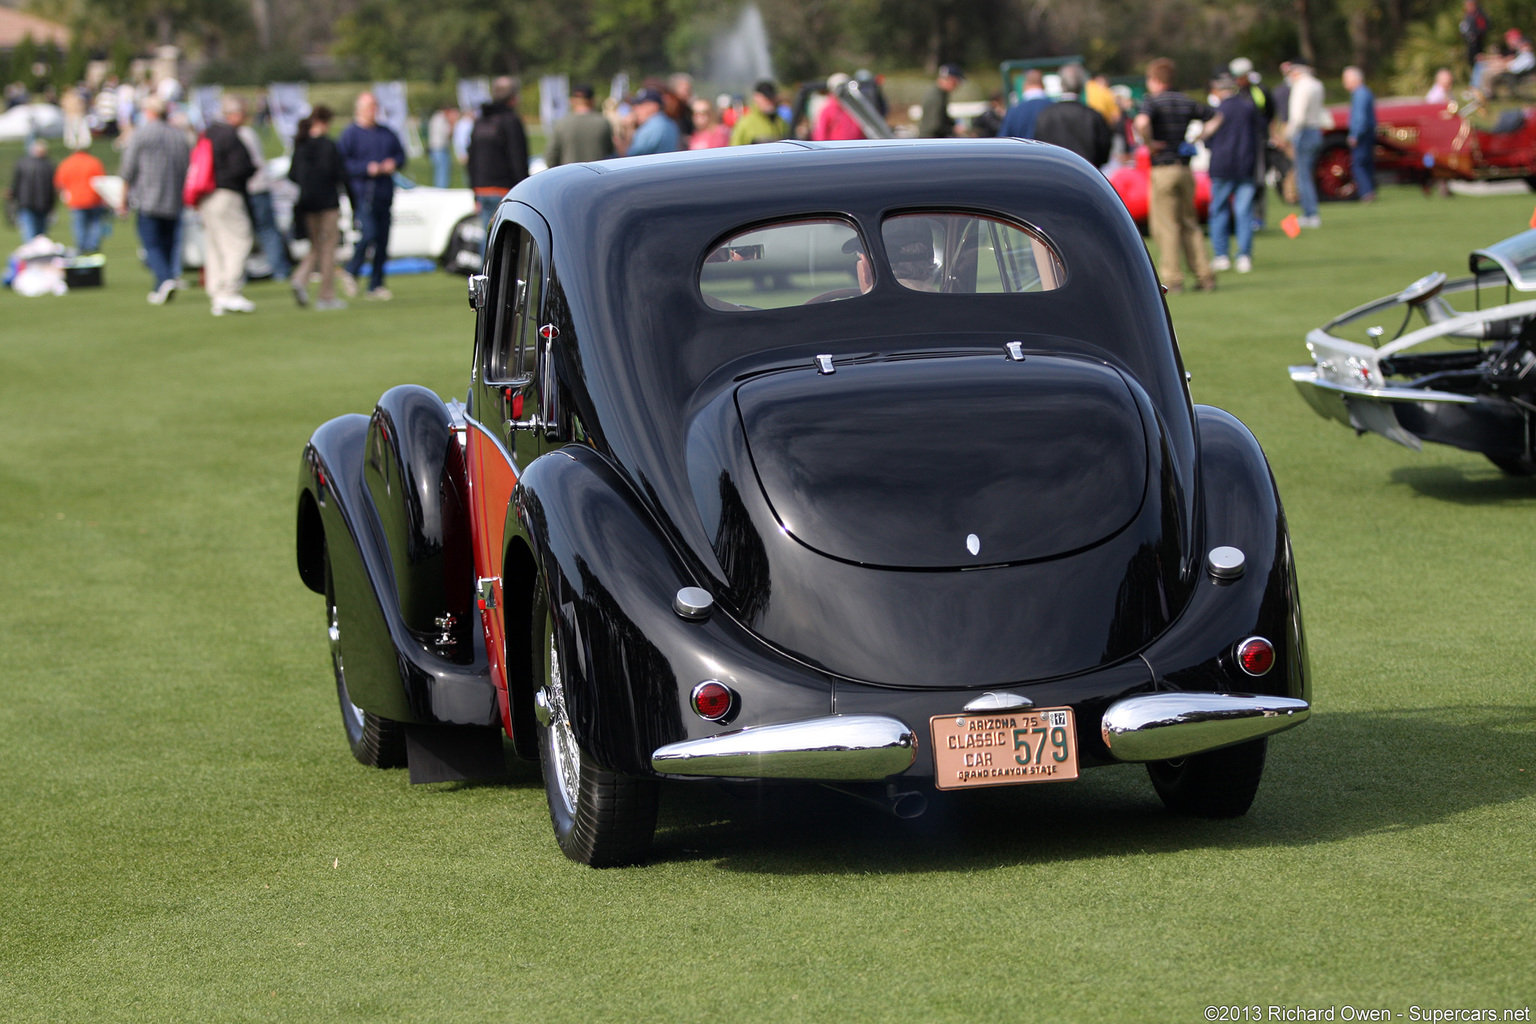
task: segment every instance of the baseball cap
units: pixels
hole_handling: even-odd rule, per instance
[[[633,104],[638,105],[643,103],[652,102],[660,105],[664,105],[664,101],[660,92],[654,89],[648,88],[642,90],[634,96]]]
[[[959,65],[951,63],[946,63],[940,67],[939,72],[941,76],[953,77],[963,81],[966,77],[964,71]]]

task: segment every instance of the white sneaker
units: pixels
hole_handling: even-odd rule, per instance
[[[338,299],[319,299],[314,304],[314,309],[318,311],[329,311],[346,309],[348,304],[344,300]]]
[[[1315,215],[1313,216],[1303,216],[1297,219],[1299,226],[1303,228],[1321,228],[1321,222],[1320,216]]]
[[[165,295],[162,289],[157,289],[148,293],[147,298],[147,302],[151,305],[158,306],[164,304],[166,300]]]
[[[249,313],[254,311],[255,307],[253,302],[241,294],[217,298],[214,303],[215,309],[227,312]]]
[[[1251,272],[1252,268],[1252,261],[1250,257],[1246,255],[1239,255],[1235,262],[1235,268],[1238,273],[1243,274]]]
[[[1229,271],[1232,267],[1231,259],[1224,255],[1217,255],[1211,260],[1210,267],[1212,272],[1224,272]]]

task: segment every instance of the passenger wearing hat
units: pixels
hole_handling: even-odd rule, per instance
[[[646,88],[636,95],[632,104],[632,111],[637,123],[637,127],[628,147],[626,155],[635,156],[673,152],[681,149],[681,138],[676,122],[663,114],[664,98],[657,89]]]
[[[733,146],[784,140],[789,134],[789,126],[777,111],[777,86],[770,80],[757,82],[749,109],[739,118],[732,131],[731,142]]]
[[[950,94],[965,77],[963,70],[955,64],[946,64],[940,67],[936,81],[926,94],[918,130],[918,136],[928,138],[948,138],[955,136],[955,122],[948,112],[947,106]]]
[[[927,292],[938,291],[938,265],[935,259],[932,222],[926,217],[900,216],[887,219],[881,229],[882,239],[894,278],[902,286],[912,290]],[[843,244],[842,252],[856,256],[855,270],[861,293],[867,293],[875,286],[874,264],[856,236]]]
[[[573,87],[570,97],[571,113],[554,124],[550,133],[545,157],[547,166],[553,167],[568,163],[590,162],[605,159],[614,155],[615,151],[612,128],[604,116],[593,109],[594,89],[590,84],[583,83]]]

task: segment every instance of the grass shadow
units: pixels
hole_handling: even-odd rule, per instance
[[[1303,846],[1438,823],[1468,810],[1511,802],[1536,794],[1536,707],[1456,707],[1407,711],[1321,713],[1300,729],[1271,742],[1265,780],[1248,816],[1220,821],[1176,817],[1164,811],[1140,765],[1090,769],[1075,783],[997,788],[960,794],[930,794],[929,812],[906,822],[820,787],[759,787],[753,796],[727,796],[718,787],[675,785],[665,792],[654,860],[710,860],[729,870],[771,874],[944,872],[1208,848]]]
[[[1482,506],[1536,501],[1536,477],[1519,477],[1506,475],[1489,463],[1486,467],[1441,465],[1437,466],[1401,466],[1391,471],[1390,478],[1394,484],[1404,485],[1429,498],[1470,506]]]

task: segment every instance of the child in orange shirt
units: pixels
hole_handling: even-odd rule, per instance
[[[102,162],[82,148],[61,161],[56,170],[54,179],[64,201],[71,211],[72,227],[78,252],[87,255],[99,251],[101,241],[110,230],[110,211],[93,186],[92,179],[107,174]]]

